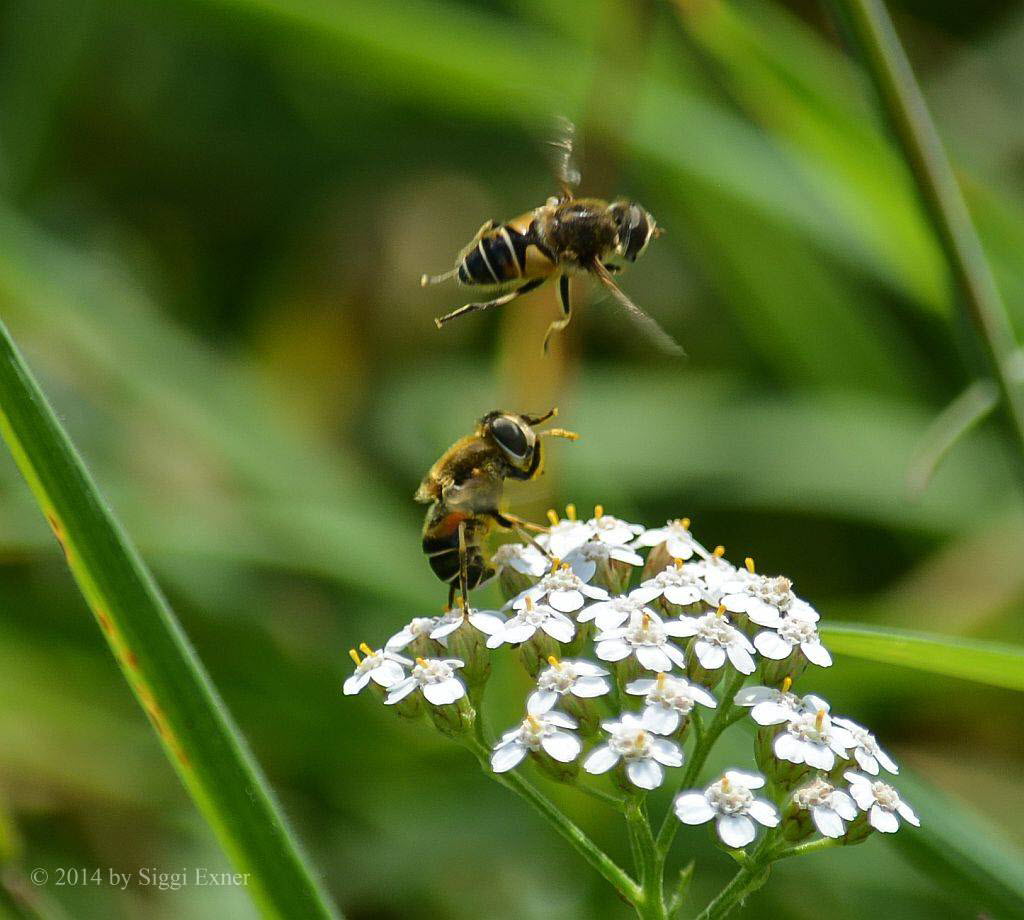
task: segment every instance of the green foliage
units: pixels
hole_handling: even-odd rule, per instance
[[[922,831],[786,864],[747,903],[750,916],[857,918],[885,911],[923,920],[966,904],[1000,917],[1020,914],[1021,796],[1005,792],[1020,763],[1018,643],[1024,607],[1024,516],[1004,433],[986,422],[954,447],[919,500],[906,490],[907,473],[936,415],[978,375],[970,353],[961,360],[949,276],[910,177],[856,70],[826,27],[772,3],[417,2],[226,0],[68,4],[5,2],[0,75],[0,308],[63,424],[157,577],[347,914],[388,918],[623,918],[623,910],[543,826],[420,728],[389,719],[369,700],[341,700],[345,648],[389,633],[445,600],[419,554],[419,510],[410,500],[421,473],[480,413],[498,405],[541,410],[556,402],[581,441],[554,446],[541,487],[509,493],[515,510],[540,520],[549,504],[595,504],[651,525],[686,513],[697,532],[792,578],[825,617],[864,624],[827,634],[844,664],[819,680],[927,785],[904,790],[926,821]],[[54,546],[14,465],[0,461],[0,603],[0,758],[6,808],[22,841],[14,864],[220,865],[209,835],[168,777],[161,752],[62,573]],[[581,282],[566,349],[543,361],[538,340],[557,307],[543,292],[501,314],[471,318],[438,334],[429,318],[462,302],[455,287],[420,290],[419,273],[441,270],[485,218],[518,214],[551,192],[542,143],[557,112],[579,122],[586,193],[636,195],[669,231],[623,279],[624,287],[686,346],[689,362],[659,359]],[[1024,190],[1020,178],[1016,72],[1024,33],[1008,3],[985,4],[965,27],[960,4],[917,5],[899,19],[1012,317],[1024,319]],[[245,892],[44,891],[74,916],[245,916]],[[698,859],[685,910],[694,914],[723,884],[731,868],[702,835],[683,830],[675,846]],[[622,864],[626,845],[587,800],[544,790]],[[967,821],[948,802],[970,802]]]

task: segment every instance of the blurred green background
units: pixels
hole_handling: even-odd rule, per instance
[[[978,374],[961,336],[944,265],[907,173],[829,19],[817,3],[501,0],[381,3],[370,0],[9,0],[0,5],[0,309],[113,506],[142,548],[346,916],[356,919],[626,918],[628,909],[526,807],[482,776],[469,756],[421,726],[401,723],[369,697],[341,698],[350,645],[381,642],[413,616],[437,612],[446,595],[421,559],[414,489],[427,466],[486,409],[539,410],[556,403],[580,442],[553,444],[544,480],[509,495],[516,510],[533,517],[570,500],[653,525],[688,514],[700,539],[789,576],[826,617],[986,638],[1019,640],[1024,609],[1024,510],[1003,434],[987,424],[958,446],[922,495],[907,483],[934,416]],[[123,682],[14,465],[0,460],[0,848],[8,890],[24,891],[46,915],[107,918],[253,917],[244,890],[30,886],[23,873],[34,866],[166,870],[227,867]],[[658,356],[607,300],[579,282],[577,318],[549,360],[540,355],[541,335],[558,308],[547,287],[509,308],[436,330],[431,318],[465,301],[453,285],[420,290],[419,273],[442,271],[486,217],[507,218],[540,203],[554,188],[543,142],[557,113],[579,124],[585,194],[636,196],[668,231],[623,278],[623,287],[687,347],[685,361]],[[1023,3],[906,2],[893,10],[960,175],[1018,329],[1024,322]],[[1022,702],[1009,692],[843,659],[809,688],[833,696],[836,709],[869,724],[901,762],[1021,844],[1024,804],[997,779],[1021,774]],[[971,898],[934,875],[908,834],[783,865],[749,904],[748,917],[977,916]],[[701,904],[727,879],[731,864],[697,828],[680,834],[676,858],[698,857],[693,904]],[[620,860],[628,858],[624,833],[589,801],[557,788],[551,794]],[[495,725],[512,724],[525,683],[506,668]],[[742,734],[723,755],[750,764]]]

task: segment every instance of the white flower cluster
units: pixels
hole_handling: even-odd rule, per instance
[[[415,617],[377,652],[364,645],[350,653],[357,667],[343,689],[351,695],[372,684],[407,716],[427,710],[453,733],[474,729],[478,739],[492,746],[491,767],[498,774],[514,769],[528,758],[562,781],[578,782],[578,764],[588,774],[610,773],[623,791],[656,789],[664,783],[667,771],[683,767],[688,738],[698,745],[704,718],[736,722],[746,708],[758,727],[754,755],[760,774],[731,768],[704,788],[683,790],[674,799],[674,812],[685,825],[714,821],[718,836],[727,847],[742,848],[754,840],[758,823],[795,842],[814,833],[855,843],[873,829],[887,834],[899,828],[899,818],[917,826],[917,817],[891,786],[877,779],[882,770],[895,774],[898,767],[866,728],[831,713],[829,703],[814,694],[796,695],[791,688],[809,666],[829,667],[833,660],[817,634],[818,612],[795,594],[789,578],[759,574],[749,557],[741,568],[728,563],[721,546],[710,553],[693,536],[686,518],[649,531],[597,510],[591,520],[578,520],[572,508],[564,519],[551,512],[551,527],[533,543],[503,545],[492,557],[508,601],[500,612],[455,608],[439,617]],[[492,743],[476,711],[495,650],[513,647],[535,683],[523,707],[523,721]],[[438,718],[457,707],[463,721]]]

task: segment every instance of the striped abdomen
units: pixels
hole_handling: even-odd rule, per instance
[[[542,277],[550,273],[554,266],[554,258],[538,243],[532,220],[524,226],[521,218],[511,222],[494,227],[481,236],[464,254],[458,267],[457,278],[462,285],[504,285],[513,284],[523,279]]]
[[[442,514],[436,506],[428,512],[422,540],[422,548],[434,573],[440,580],[449,584],[457,584],[460,572],[459,522],[465,522],[466,563],[467,571],[467,588],[471,590],[482,584],[495,574],[495,570],[488,565],[479,544],[488,529],[481,521],[458,513]]]

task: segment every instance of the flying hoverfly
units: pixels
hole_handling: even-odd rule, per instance
[[[557,276],[562,317],[550,324],[544,338],[544,349],[547,353],[552,335],[565,329],[571,321],[570,276],[588,273],[606,287],[634,321],[664,352],[683,354],[681,346],[623,292],[611,275],[628,263],[634,262],[662,231],[649,211],[633,200],[620,199],[610,202],[595,198],[575,198],[574,190],[581,180],[573,159],[574,126],[565,120],[561,139],[552,143],[559,150],[555,165],[561,194],[550,198],[542,205],[503,224],[489,219],[460,253],[453,269],[438,276],[421,276],[423,287],[455,278],[460,285],[490,288],[494,296],[489,300],[469,303],[434,320],[439,329],[457,317],[507,304]]]

